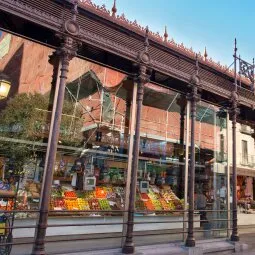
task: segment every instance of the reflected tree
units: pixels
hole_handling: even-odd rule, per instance
[[[0,113],[0,129],[2,134],[0,137],[0,150],[2,155],[13,158],[14,167],[17,172],[23,171],[23,166],[26,161],[31,158],[36,157],[37,152],[41,150],[42,152],[42,145],[47,142],[50,128],[51,113],[48,109],[50,99],[48,94],[43,95],[38,93],[30,94],[21,93],[10,99],[5,109]],[[84,123],[82,117],[82,109],[74,103],[66,95],[63,109],[60,133],[59,144],[66,146],[83,146],[83,141],[82,128]],[[42,153],[45,153],[46,147],[45,145]]]

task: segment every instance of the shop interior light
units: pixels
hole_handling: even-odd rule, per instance
[[[9,79],[6,75],[2,74],[0,74],[0,99],[8,98],[7,97],[8,95],[11,87],[11,83]]]

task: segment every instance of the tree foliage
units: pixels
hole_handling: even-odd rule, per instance
[[[0,113],[0,128],[2,138],[8,138],[0,142],[0,151],[10,157],[17,159],[15,161],[19,162],[19,166],[15,166],[20,169],[25,161],[34,154],[39,149],[37,145],[33,145],[34,142],[47,142],[50,128],[51,115],[51,111],[49,111],[49,104],[50,99],[48,94],[44,95],[38,93],[30,94],[21,93],[16,95],[15,97],[9,100],[6,108]],[[74,146],[82,146],[83,138],[81,130],[83,125],[82,110],[78,105],[73,102],[66,96],[64,101],[59,140],[61,145]],[[14,139],[18,139],[16,144]]]

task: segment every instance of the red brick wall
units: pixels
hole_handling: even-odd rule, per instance
[[[52,67],[48,62],[48,58],[52,53],[52,49],[12,35],[9,53],[0,60],[0,70],[2,70],[12,78],[13,83],[12,94],[26,92],[34,92],[45,93],[50,90],[52,75]],[[180,140],[180,114],[176,112],[168,112],[168,125],[166,125],[167,116],[166,111],[146,106],[143,106],[142,113],[141,132],[163,137],[167,137],[176,140]],[[124,79],[125,75],[121,73],[87,61],[76,58],[70,62],[70,70],[68,76],[68,81],[71,82],[90,70],[93,70],[104,86],[109,87],[113,87],[119,84]],[[206,123],[196,123],[196,131],[195,138],[196,142],[201,141],[201,148],[214,149],[214,126]],[[85,99],[80,101],[84,106],[87,105],[94,108],[93,115],[98,122],[100,118],[100,112],[99,101]],[[121,99],[117,99],[116,103],[118,112],[125,113],[126,109],[125,102]],[[93,124],[93,121],[89,114],[85,114],[85,125]],[[122,120],[121,115],[117,114],[115,124],[120,125]],[[93,95],[93,99],[98,99],[99,95],[97,93]],[[158,90],[168,90],[158,87],[154,88]],[[3,33],[0,39],[0,41],[7,34]],[[201,131],[200,138],[198,137]]]

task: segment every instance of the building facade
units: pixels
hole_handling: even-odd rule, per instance
[[[32,254],[45,254],[46,230],[49,237],[63,236],[63,241],[72,241],[73,236],[81,235],[86,242],[89,238],[109,241],[112,246],[123,246],[123,253],[132,253],[139,242],[138,235],[155,235],[163,238],[162,233],[168,233],[167,240],[182,241],[189,247],[195,246],[195,239],[226,237],[238,242],[237,219],[241,222],[253,221],[252,215],[243,213],[253,209],[254,145],[254,92],[250,89],[248,79],[240,76],[241,84],[237,85],[235,73],[216,63],[168,39],[167,30],[163,37],[127,20],[124,16],[117,16],[115,4],[111,12],[88,1],[54,1],[46,0],[39,2],[31,0],[1,1],[0,67],[2,80],[11,84],[9,93],[0,101],[1,113],[1,134],[0,138],[1,174],[3,180],[10,180],[14,175],[17,192],[14,204],[7,204],[8,212],[15,210],[14,230],[11,237],[16,241],[23,237],[34,239]],[[5,214],[6,199],[1,201],[1,208]],[[118,240],[117,244],[111,244],[111,238]]]

